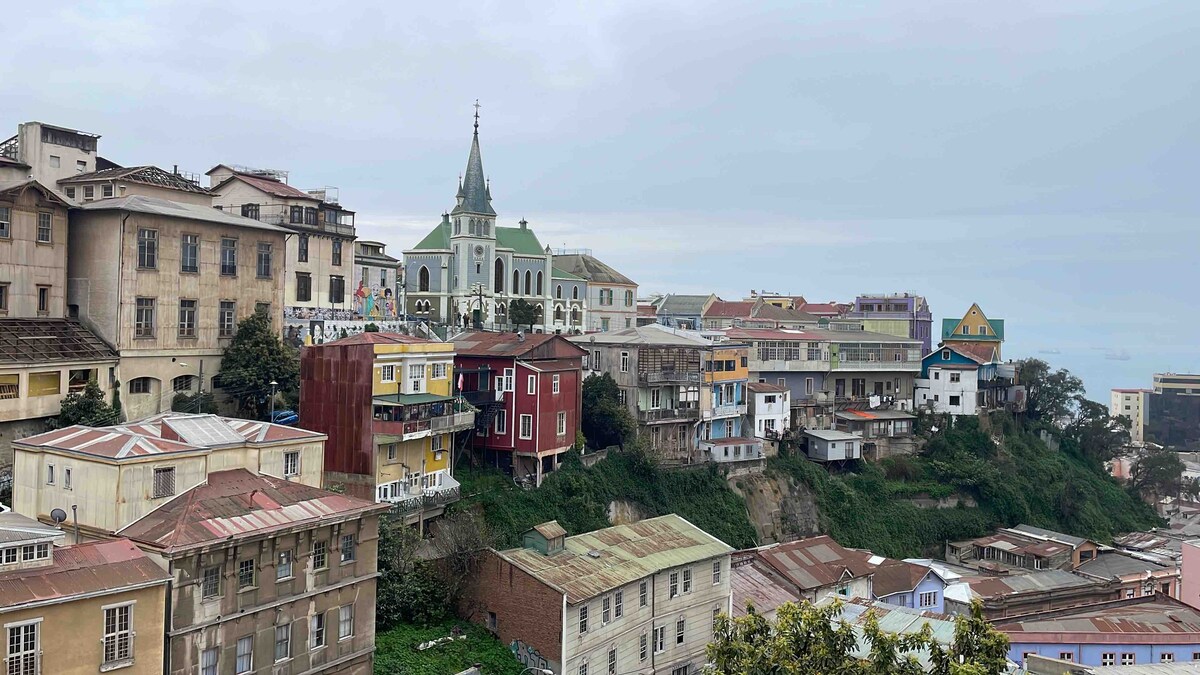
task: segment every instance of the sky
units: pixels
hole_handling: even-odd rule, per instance
[[[474,103],[479,99],[482,154],[501,226],[526,218],[545,245],[587,248],[652,292],[712,293],[734,300],[755,289],[802,294],[811,301],[848,300],[865,291],[925,294],[936,318],[962,315],[972,302],[1007,322],[1006,357],[1036,356],[1082,376],[1091,397],[1106,401],[1108,388],[1149,386],[1154,371],[1200,372],[1200,313],[1196,312],[1200,155],[1200,4],[1194,0],[965,2],[961,0],[758,2],[666,1],[359,3],[153,1],[59,2],[8,7],[5,59],[0,59],[0,130],[33,119],[101,134],[100,155],[124,165],[152,164],[200,173],[221,162],[287,170],[298,188],[338,186],[342,204],[356,211],[359,237],[384,241],[394,255],[416,243],[450,207],[468,152]]]

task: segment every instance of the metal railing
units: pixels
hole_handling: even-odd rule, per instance
[[[419,495],[411,496],[403,496],[395,500],[389,500],[392,504],[391,510],[392,514],[408,514],[423,509],[434,508],[458,501],[460,497],[460,486],[455,486],[434,491],[429,491]]]
[[[446,431],[455,430],[459,428],[468,428],[474,425],[475,415],[474,411],[466,411],[431,419],[431,431]]]
[[[746,404],[728,404],[724,405],[715,406],[710,410],[703,411],[703,415],[705,419],[736,416],[746,414],[748,408]]]
[[[656,372],[647,372],[638,374],[638,379],[640,383],[649,384],[674,383],[700,383],[702,375],[698,372],[678,371],[658,371]]]
[[[638,411],[638,422],[647,423],[675,420],[695,420],[699,418],[700,412],[697,408],[667,408],[665,409],[659,409]]]

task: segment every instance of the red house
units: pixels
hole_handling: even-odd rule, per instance
[[[479,409],[472,446],[480,451],[486,463],[521,478],[527,477],[539,485],[544,474],[554,470],[561,461],[561,455],[573,446],[580,426],[582,399],[583,360],[587,352],[559,335],[479,332],[467,332],[454,338],[457,391]]]

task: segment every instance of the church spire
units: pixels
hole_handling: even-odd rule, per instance
[[[466,168],[459,193],[461,195],[453,213],[467,213],[488,216],[495,216],[496,214],[492,207],[490,194],[483,170],[479,142],[479,106],[478,99],[475,104],[474,127],[473,139]]]

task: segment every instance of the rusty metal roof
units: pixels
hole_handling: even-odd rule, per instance
[[[120,591],[127,588],[157,583],[166,584],[171,577],[127,538],[87,543],[53,550],[53,565],[0,574],[0,612],[16,610],[28,604],[70,598],[78,595]]]
[[[872,582],[873,592],[876,597],[880,598],[899,593],[911,592],[930,574],[940,577],[935,570],[929,567],[892,559],[888,559],[876,568],[874,574]]]
[[[120,534],[170,553],[230,538],[251,538],[306,523],[337,522],[374,511],[381,512],[390,507],[386,504],[378,504],[275,477],[254,474],[241,468],[209,474],[207,481],[181,494],[121,530]]]
[[[1125,599],[1054,611],[1031,614],[1011,620],[997,620],[996,629],[1009,634],[1012,642],[1027,642],[1029,634],[1041,633],[1059,636],[1063,634],[1136,635],[1139,643],[1147,643],[1169,635],[1200,635],[1200,611],[1181,602],[1160,594],[1130,599]]]
[[[53,449],[115,459],[180,452],[191,452],[203,449],[188,444],[167,440],[119,427],[107,427],[95,428],[76,425],[13,441],[23,447]]]
[[[733,599],[733,615],[737,617],[747,614],[747,603],[751,604],[757,613],[769,617],[773,616],[778,607],[788,602],[799,603],[801,598],[788,583],[780,579],[768,569],[760,567],[760,563],[752,561],[746,564],[734,564],[731,573],[731,588]]]
[[[569,603],[576,604],[665,569],[702,561],[733,552],[731,547],[674,513],[625,525],[620,525],[566,538],[563,551],[549,555],[543,555],[535,550],[519,548],[498,552],[500,556],[545,583],[565,593]]]
[[[811,590],[839,582],[844,579],[870,576],[876,568],[869,561],[873,555],[868,552],[844,548],[829,536],[822,535],[756,549],[758,557],[773,569],[801,589]]]
[[[566,532],[556,520],[554,520],[537,525],[532,529],[548,540],[560,537],[566,536]]]
[[[0,363],[39,363],[74,361],[116,361],[117,354],[97,336],[77,321],[65,319],[49,319],[5,318],[0,320]]]

